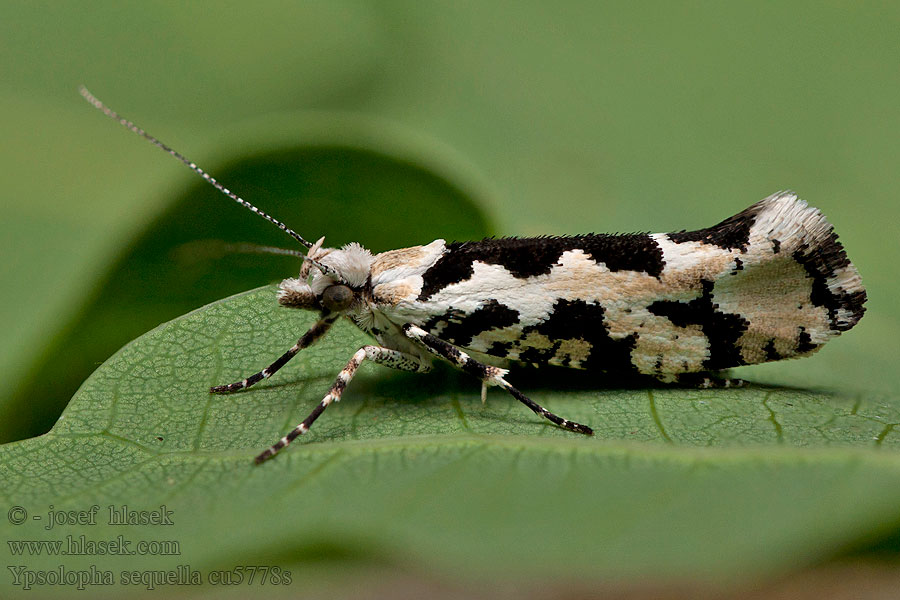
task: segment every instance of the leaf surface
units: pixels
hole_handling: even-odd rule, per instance
[[[518,373],[526,392],[555,412],[595,426],[595,437],[578,436],[545,423],[508,396],[492,390],[484,407],[478,400],[478,383],[447,368],[428,375],[404,374],[365,364],[340,401],[327,410],[308,434],[272,461],[254,467],[253,457],[307,415],[366,336],[344,321],[316,346],[300,354],[272,379],[230,397],[208,395],[207,387],[245,377],[281,353],[311,324],[311,315],[277,307],[271,285],[222,300],[163,325],[122,348],[86,381],[50,434],[0,447],[3,501],[40,515],[49,506],[82,510],[94,504],[149,509],[165,505],[175,515],[173,527],[97,525],[44,531],[40,522],[3,526],[16,539],[59,539],[72,531],[96,538],[177,539],[181,556],[140,556],[141,569],[172,569],[185,562],[201,573],[262,560],[291,570],[296,581],[341,582],[341,573],[377,565],[460,577],[464,580],[553,581],[632,577],[742,579],[770,575],[823,559],[887,533],[900,520],[900,464],[893,424],[899,421],[897,404],[889,398],[755,386],[736,390],[691,390],[606,387],[588,378],[542,382],[527,372]],[[106,557],[104,567],[121,571],[137,564],[134,557]],[[67,569],[96,563],[96,556],[66,557]],[[54,567],[58,558],[28,557],[30,568]]]

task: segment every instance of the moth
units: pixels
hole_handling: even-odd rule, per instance
[[[281,306],[317,312],[319,318],[287,351],[268,366],[238,382],[209,388],[215,394],[238,392],[272,376],[294,356],[320,339],[338,319],[347,318],[377,341],[357,349],[310,416],[255,459],[257,464],[270,458],[308,430],[328,406],[339,399],[361,364],[366,360],[404,371],[428,372],[434,358],[444,359],[482,382],[482,401],[489,386],[500,387],[541,417],[569,431],[592,435],[591,427],[555,415],[526,396],[507,380],[509,362],[561,366],[601,373],[648,375],[666,383],[685,382],[706,387],[742,383],[710,376],[727,368],[810,355],[832,338],[853,327],[863,317],[866,294],[859,276],[826,218],[791,192],[777,192],[709,229],[654,234],[550,236],[446,243],[442,238],[427,244],[375,254],[355,242],[339,248],[323,248],[324,237],[313,243],[226,188],[197,165],[112,110],[82,87],[81,95],[102,112],[181,161],[225,195],[277,226],[306,248],[306,252],[262,248],[301,257],[299,276],[282,280],[276,299]]]

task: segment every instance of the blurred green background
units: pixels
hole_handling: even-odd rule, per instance
[[[289,239],[203,188],[187,170],[92,110],[75,91],[82,82],[102,99],[212,172],[231,187],[312,239],[324,234],[332,245],[355,239],[377,250],[447,237],[673,230],[707,226],[780,189],[793,188],[833,222],[869,290],[868,314],[855,331],[821,351],[832,358],[755,368],[754,379],[872,392],[897,398],[900,340],[897,163],[900,152],[900,5],[890,3],[788,2],[767,3],[349,2],[261,3],[90,2],[45,4],[5,1],[0,9],[0,158],[3,164],[0,311],[5,332],[0,339],[0,440],[21,439],[47,430],[82,377],[123,343],[159,323],[219,297],[275,280],[297,268],[289,259],[235,256],[186,268],[173,253],[192,236],[288,245]]]

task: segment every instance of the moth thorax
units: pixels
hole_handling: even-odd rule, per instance
[[[340,275],[340,282],[353,288],[357,289],[365,285],[369,277],[372,263],[374,259],[370,251],[353,241],[338,250],[332,250],[320,259],[322,263],[336,270]],[[315,292],[320,293],[328,286],[336,282],[326,278],[314,278],[313,287]]]

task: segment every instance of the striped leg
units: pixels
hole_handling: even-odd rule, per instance
[[[297,426],[275,444],[255,458],[255,463],[259,464],[272,457],[298,437],[306,433],[315,421],[331,403],[339,401],[345,388],[349,383],[364,360],[368,359],[379,364],[400,370],[424,372],[430,370],[430,365],[424,363],[414,356],[394,350],[377,346],[367,345],[359,349],[340,373],[327,394],[311,413]]]
[[[444,341],[411,324],[406,324],[403,328],[404,335],[417,342],[431,352],[449,361],[465,372],[470,374],[480,379],[484,385],[498,386],[504,389],[538,415],[547,419],[557,425],[571,431],[590,435],[594,433],[590,427],[564,419],[552,413],[530,399],[504,379],[508,370],[484,364],[472,358],[464,352]],[[487,388],[482,388],[482,399]]]
[[[301,350],[311,345],[327,332],[339,315],[335,313],[319,320],[286,352],[271,364],[262,370],[240,381],[225,385],[214,386],[209,389],[210,393],[222,394],[237,391],[249,387],[262,380],[269,377],[281,368]]]

